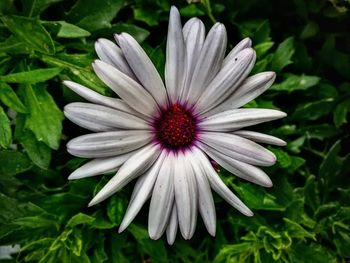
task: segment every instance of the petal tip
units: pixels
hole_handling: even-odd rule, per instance
[[[254,213],[249,209],[246,210],[242,213],[246,216],[250,217],[254,216]]]
[[[226,31],[225,25],[219,22],[215,25],[217,25],[217,30],[224,31]]]
[[[243,49],[246,48],[250,48],[252,45],[252,40],[248,37],[242,40],[243,44]]]
[[[282,139],[279,145],[280,146],[286,146],[287,144],[287,142],[283,140]]]
[[[174,244],[175,240],[167,240],[168,245],[171,246]]]
[[[264,74],[265,77],[267,81],[269,81],[273,79],[273,81],[276,77],[276,73],[272,71],[267,71],[260,74]]]
[[[113,35],[114,39],[119,46],[120,44],[120,34],[116,33]]]
[[[103,40],[102,38],[98,38],[95,42],[94,44],[96,48],[96,45],[100,45],[103,43],[100,43],[104,41]]]
[[[88,207],[91,207],[96,205],[105,199],[106,198],[104,198],[100,196],[99,195],[100,192],[89,202]]]
[[[178,13],[179,12],[177,7],[174,5],[172,5],[170,9],[170,13],[177,12]]]
[[[160,238],[158,234],[157,236],[157,233],[149,232],[149,235],[150,239],[154,240],[158,240]]]
[[[73,81],[67,80],[63,80],[62,82],[65,86],[69,87],[69,86],[72,82]]]
[[[126,227],[121,224],[119,228],[118,229],[118,234],[122,233],[126,228]]]
[[[208,229],[208,233],[213,237],[217,236],[216,235],[216,227],[215,225],[212,229]]]
[[[68,180],[73,180],[80,179],[80,177],[74,172],[72,173],[68,176]]]
[[[99,202],[97,202],[93,199],[89,202],[88,207],[91,207],[97,204]]]
[[[273,187],[273,183],[269,177],[267,177],[262,186],[268,188],[269,188]]]

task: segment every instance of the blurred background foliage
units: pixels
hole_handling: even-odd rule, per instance
[[[350,104],[350,0],[216,0],[189,1],[141,0],[0,0],[0,245],[20,244],[21,251],[3,262],[199,262],[350,262],[350,190],[349,186],[350,158],[349,118]],[[217,21],[224,23],[227,29],[230,49],[243,37],[251,37],[258,57],[254,72],[273,70],[278,74],[276,82],[267,92],[245,107],[277,108],[289,113],[287,118],[270,124],[257,126],[257,130],[278,136],[289,142],[285,148],[270,148],[278,157],[278,163],[268,170],[275,187],[267,189],[243,182],[222,169],[220,173],[225,181],[256,214],[251,218],[244,217],[215,195],[218,218],[216,238],[210,237],[200,220],[193,240],[185,241],[178,237],[174,245],[169,248],[164,239],[152,242],[147,235],[147,206],[123,234],[117,234],[117,227],[121,220],[131,193],[130,185],[100,205],[87,209],[87,204],[93,195],[112,175],[68,182],[67,176],[85,160],[71,157],[64,147],[68,139],[88,132],[63,119],[62,108],[67,102],[82,100],[62,86],[62,80],[70,79],[83,84],[103,94],[111,94],[110,90],[93,74],[90,64],[96,57],[92,44],[99,37],[113,38],[114,33],[129,32],[141,43],[162,74],[164,69],[166,35],[169,8],[173,4],[179,7],[184,22],[193,16],[201,17],[208,29]]]

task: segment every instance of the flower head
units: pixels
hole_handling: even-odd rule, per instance
[[[196,226],[198,210],[209,233],[214,236],[216,229],[216,214],[211,189],[246,216],[253,216],[252,211],[229,190],[210,163],[213,160],[236,176],[265,187],[272,187],[272,182],[263,170],[255,166],[269,166],[274,164],[276,160],[275,154],[256,143],[265,143],[285,146],[285,142],[272,136],[241,129],[249,126],[285,117],[285,113],[276,110],[266,109],[239,108],[262,93],[271,86],[275,78],[274,72],[264,72],[248,77],[255,62],[255,53],[251,46],[251,39],[244,39],[225,57],[227,39],[224,25],[218,23],[213,26],[206,36],[203,23],[198,18],[192,18],[182,27],[178,10],[172,6],[170,14],[166,55],[165,76],[165,85],[151,61],[136,40],[126,33],[115,35],[117,45],[106,39],[100,39],[96,42],[95,49],[100,59],[93,63],[94,70],[100,79],[112,89],[121,99],[103,96],[77,83],[65,81],[65,85],[91,103],[69,103],[64,110],[66,117],[75,123],[95,133],[84,135],[71,140],[67,145],[68,150],[72,155],[85,158],[95,158],[70,174],[69,179],[78,179],[111,172],[117,172],[91,201],[90,206],[101,202],[115,193],[131,181],[137,179],[125,216],[118,231],[123,231],[135,217],[147,199],[151,198],[148,224],[149,234],[152,239],[159,239],[166,230],[168,243],[172,244],[176,237],[178,226],[183,237],[188,240],[193,236]]]

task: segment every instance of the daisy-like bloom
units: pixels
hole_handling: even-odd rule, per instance
[[[67,144],[68,152],[75,156],[94,159],[85,164],[70,175],[68,179],[78,179],[113,172],[117,172],[91,201],[90,206],[98,204],[118,191],[132,180],[137,179],[129,204],[119,229],[120,233],[130,224],[146,201],[150,198],[148,225],[149,234],[152,239],[159,239],[165,231],[168,243],[172,244],[175,239],[178,227],[184,239],[190,239],[195,232],[198,210],[209,233],[214,236],[216,231],[216,214],[211,189],[246,216],[252,216],[253,212],[228,189],[211,164],[213,160],[236,176],[265,187],[272,187],[272,182],[264,171],[255,166],[271,166],[277,160],[273,153],[258,144],[285,145],[285,142],[275,137],[248,130],[240,130],[253,125],[285,117],[285,113],[275,110],[267,109],[239,108],[258,96],[271,86],[275,78],[275,72],[264,72],[248,77],[255,62],[255,53],[251,46],[251,39],[244,39],[225,57],[227,38],[224,24],[216,23],[205,37],[205,29],[201,20],[193,17],[182,27],[178,10],[172,6],[170,13],[166,53],[165,85],[154,65],[134,38],[126,33],[115,35],[117,45],[106,39],[99,39],[94,46],[100,59],[93,62],[93,68],[98,77],[122,99],[103,96],[80,84],[69,81],[63,82],[66,86],[91,103],[69,103],[64,109],[65,116],[73,122],[93,132],[73,139]]]

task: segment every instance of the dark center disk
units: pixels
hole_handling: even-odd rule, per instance
[[[188,147],[192,143],[195,138],[196,132],[196,121],[192,114],[180,105],[174,104],[164,111],[161,115],[155,122],[155,126],[157,139],[161,142],[164,147],[172,149],[178,149]]]

